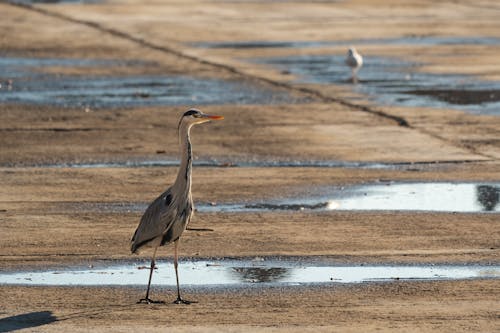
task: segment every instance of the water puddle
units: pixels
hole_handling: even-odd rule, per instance
[[[238,161],[230,160],[204,160],[200,159],[192,162],[195,167],[231,167],[254,168],[264,167],[267,168],[273,167],[280,168],[346,168],[372,169],[403,169],[406,167],[415,167],[419,165],[428,165],[424,163],[420,164],[410,163],[391,163],[369,162],[330,161],[291,161],[269,160],[260,160],[248,161],[242,160]],[[168,167],[179,166],[179,160],[159,159],[154,159],[150,160],[135,160],[104,162],[74,163],[42,164],[33,166],[37,167],[60,168],[127,168],[150,167]],[[434,162],[428,164],[437,164]]]
[[[483,36],[471,37],[449,36],[405,36],[407,37],[389,38],[355,39],[356,40],[334,41],[267,41],[261,40],[237,42],[199,42],[189,44],[192,46],[202,48],[227,49],[248,49],[271,48],[306,48],[336,46],[344,46],[348,47],[352,45],[421,45],[425,46],[440,45],[500,45],[500,38]]]
[[[82,107],[95,108],[170,105],[215,104],[250,104],[295,103],[307,101],[292,96],[281,90],[274,90],[267,87],[263,88],[240,80],[224,80],[177,75],[125,75],[117,76],[95,75],[80,75],[44,73],[43,69],[48,67],[87,68],[108,68],[114,66],[141,66],[145,64],[138,61],[125,61],[82,59],[58,59],[16,58],[0,57],[0,103],[21,103],[55,105],[65,107]]]
[[[438,74],[424,73],[418,71],[419,64],[413,63],[395,58],[381,57],[367,57],[364,61],[363,67],[358,74],[359,79],[358,84],[353,85],[350,76],[350,72],[344,64],[344,55],[300,55],[293,56],[265,58],[257,59],[258,63],[268,64],[284,72],[292,74],[297,77],[296,82],[307,83],[349,85],[356,92],[366,95],[374,102],[387,105],[398,105],[412,107],[427,107],[460,109],[474,113],[500,115],[500,81],[480,81],[465,75]]]
[[[500,278],[500,266],[495,266],[413,265],[400,266],[392,265],[333,265],[299,262],[288,260],[257,258],[257,260],[215,260],[181,261],[179,265],[179,272],[181,284],[187,286],[223,286],[244,287],[256,284],[287,285],[315,284],[320,283],[359,283],[379,281],[410,280],[455,280],[485,278]],[[0,273],[0,284],[27,285],[53,285],[60,286],[119,285],[124,286],[143,285],[147,283],[149,272],[149,263],[145,262],[140,265],[130,263],[104,267],[57,270],[47,271]],[[161,286],[176,286],[175,275],[172,262],[158,261],[152,283]]]
[[[318,47],[324,45],[324,42],[293,41],[245,41],[243,42],[199,42],[191,43],[188,45],[200,48],[227,49],[249,49],[272,48],[295,48]]]
[[[285,198],[271,199],[265,202],[223,203],[195,202],[196,211],[204,213],[247,213],[251,212],[320,211],[424,211],[447,212],[476,213],[500,213],[500,183],[377,183],[349,186],[345,187],[327,186],[307,189],[303,189],[306,194]],[[53,208],[56,212],[61,210],[94,213],[143,213],[147,207],[148,202],[60,202]]]
[[[200,158],[193,161],[193,165],[197,167],[211,167],[215,168],[219,167],[224,168],[228,167],[249,168],[329,168],[374,169],[403,170],[411,171],[428,170],[432,168],[457,164],[484,162],[484,160],[452,160],[432,161],[410,162],[365,162],[334,160],[306,160],[254,159],[236,158],[206,159]],[[24,167],[53,168],[136,168],[159,167],[175,167],[179,166],[179,160],[167,158],[153,158],[151,159],[139,159],[109,160],[82,162],[63,162],[51,164],[29,164],[25,163],[13,164],[7,164],[6,167],[15,167],[19,166]]]
[[[66,4],[84,4],[88,3],[93,4],[99,3],[102,1],[100,0],[10,0],[9,2],[17,4],[57,4],[61,3]]]
[[[307,198],[295,198],[270,200],[266,202],[256,203],[208,205],[197,205],[198,211],[216,211],[239,212],[264,211],[303,211],[312,210],[327,211],[342,210],[353,211],[362,210],[419,211],[460,212],[466,213],[479,212],[500,212],[500,183],[391,183],[364,184],[346,187],[323,187],[309,190]]]

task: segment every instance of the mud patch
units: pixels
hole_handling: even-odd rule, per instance
[[[460,89],[456,90],[446,89],[442,89],[438,90],[416,90],[403,92],[406,94],[413,94],[419,96],[428,96],[445,102],[450,104],[461,105],[473,105],[478,104],[500,102],[500,90],[464,90]]]

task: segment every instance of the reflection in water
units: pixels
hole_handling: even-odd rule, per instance
[[[494,211],[500,199],[500,188],[495,186],[485,185],[480,185],[476,187],[477,191],[477,201],[483,206],[485,211]]]
[[[290,268],[270,267],[234,267],[233,270],[234,274],[240,278],[242,282],[253,282],[257,283],[268,282],[278,282],[283,279],[289,276],[290,272]]]

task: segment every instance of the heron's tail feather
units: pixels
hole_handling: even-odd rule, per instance
[[[136,230],[131,240],[131,253],[136,254],[138,253],[138,249],[140,244],[139,245],[136,241],[137,230]]]
[[[138,250],[137,252],[138,249],[136,244],[134,243],[132,243],[131,246],[131,253],[134,254],[138,254]]]
[[[149,243],[154,243],[155,240],[157,240],[157,237],[149,238],[151,239],[142,240],[138,242],[136,240],[134,236],[131,241],[131,252],[137,254],[140,252],[141,248],[147,245],[152,245]]]

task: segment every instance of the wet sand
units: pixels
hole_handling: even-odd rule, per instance
[[[380,330],[385,331],[450,331],[454,329],[466,331],[496,331],[498,313],[495,309],[497,304],[498,286],[497,281],[467,281],[463,282],[405,282],[312,288],[258,289],[242,291],[186,291],[186,297],[200,302],[186,307],[171,305],[138,305],[133,301],[142,295],[143,290],[132,288],[53,288],[27,287],[10,288],[2,291],[12,313],[24,314],[25,327],[30,327],[30,314],[40,322],[48,322],[47,326],[33,324],[33,330],[58,332],[70,329],[77,331],[119,331],[126,332],[140,330],[159,332],[168,329],[175,332],[222,332],[245,331],[280,332],[352,332]],[[172,297],[172,290],[159,290],[164,298]],[[43,312],[55,308],[59,309],[52,314]]]
[[[194,47],[193,42],[276,41],[314,41],[442,35],[468,37],[482,36],[499,37],[498,4],[489,1],[434,4],[430,1],[390,4],[356,1],[334,3],[182,2],[168,4],[132,1],[124,3],[40,5],[30,8],[0,3],[1,55],[11,57],[81,58],[141,61],[137,66],[93,66],[82,68],[54,65],[35,70],[61,76],[191,75],[197,78],[230,79],[288,95],[291,102],[263,104],[184,105],[101,108],[38,104],[0,103],[0,270],[60,268],[149,257],[147,252],[135,257],[128,252],[129,240],[142,213],[138,211],[86,209],[94,203],[147,203],[174,180],[176,166],[138,167],[112,167],[104,164],[146,160],[177,161],[177,117],[188,107],[195,106],[205,111],[225,115],[225,121],[194,128],[192,136],[196,161],[212,160],[211,166],[194,166],[193,193],[196,202],[211,203],[261,201],[306,191],[313,186],[338,186],[385,181],[499,181],[500,118],[441,108],[413,108],[377,105],[343,86],[295,83],[289,75],[243,59],[261,56],[287,55],[308,50],[258,49],[218,49]],[[494,331],[498,326],[498,280],[402,281],[363,284],[281,287],[215,290],[185,287],[186,297],[200,302],[189,306],[135,304],[146,287],[49,287],[1,286],[0,330],[55,331],[134,331],[215,332],[254,331],[270,332],[449,331]],[[186,258],[280,256],[318,257],[340,263],[414,263],[499,264],[500,230],[496,213],[332,211],[326,212],[196,213],[191,226],[214,231],[187,231],[181,241],[181,255]],[[498,45],[385,46],[376,44],[365,47],[364,54],[392,54],[427,63],[423,70],[438,73],[472,74],[484,80],[498,80]],[[332,161],[397,163],[391,168],[259,167],[260,162]],[[170,288],[154,288],[155,297],[169,301],[174,293]],[[316,54],[343,53],[345,47],[335,46],[312,50]],[[67,168],[72,163],[101,163],[102,167]],[[160,258],[171,258],[172,247],[161,249]],[[250,162],[255,165],[247,167],[234,166]],[[8,78],[1,77],[3,89]]]

